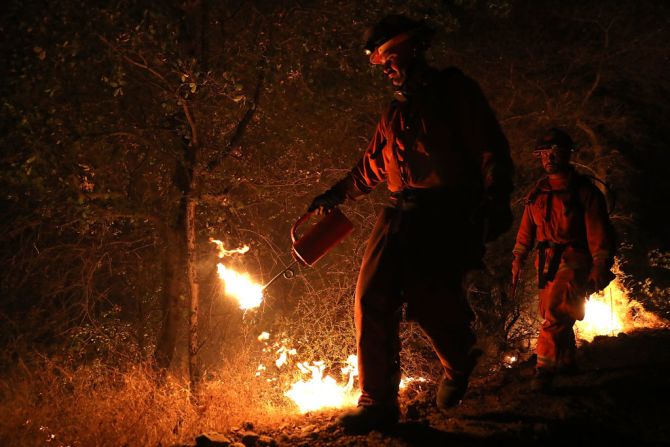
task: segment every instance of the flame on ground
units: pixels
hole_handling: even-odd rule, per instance
[[[287,346],[282,346],[276,351],[279,356],[275,362],[276,368],[281,368],[285,364],[286,364],[290,355],[296,355],[297,353],[296,349],[285,347]]]
[[[225,293],[238,301],[240,308],[244,310],[256,308],[261,304],[263,296],[263,289],[262,285],[258,284],[251,280],[248,275],[239,273],[232,269],[228,268],[219,262],[217,265],[218,276],[225,282]]]
[[[503,366],[506,368],[512,368],[518,360],[518,357],[514,354],[510,353],[503,355]]]
[[[640,328],[652,328],[667,327],[667,322],[650,312],[646,311],[638,301],[629,298],[629,293],[622,284],[620,278],[621,272],[615,267],[617,278],[610,283],[606,289],[599,293],[591,295],[586,303],[584,320],[575,322],[575,330],[577,338],[591,342],[597,335],[616,335],[621,332],[628,332]]]
[[[611,287],[608,286],[604,293],[594,294],[591,295],[585,306],[585,319],[577,322],[575,326],[579,338],[590,341],[597,335],[615,335],[623,331],[624,326],[622,320],[622,314],[625,316],[627,309],[621,307],[619,302],[614,307],[614,302],[609,302],[608,296],[613,300]]]
[[[296,404],[302,413],[325,408],[339,408],[357,405],[360,392],[354,389],[354,377],[358,375],[357,364],[357,359],[356,355],[350,355],[347,360],[347,365],[342,368],[343,375],[348,375],[348,382],[344,385],[338,384],[336,380],[330,376],[323,377],[326,362],[316,361],[311,364],[298,362],[297,366],[303,375],[311,375],[311,379],[295,382],[288,391],[283,393]]]
[[[301,413],[319,410],[327,408],[338,408],[351,407],[357,405],[360,393],[356,387],[355,380],[358,375],[358,357],[352,353],[346,360],[340,370],[342,376],[339,381],[328,375],[324,375],[326,368],[326,361],[300,362],[295,364],[303,378],[292,383],[284,394],[291,399]],[[257,338],[259,342],[264,343],[263,353],[273,353],[277,357],[272,361],[277,369],[271,368],[276,373],[290,363],[293,357],[298,354],[297,350],[291,347],[291,339],[281,336],[273,344],[268,343],[271,335],[267,332],[263,332]],[[430,382],[430,380],[424,378],[402,377],[399,386],[400,392],[405,392],[415,385]],[[278,377],[267,378],[267,374],[271,372],[262,362],[257,368],[254,376],[259,377],[263,376],[267,382],[278,382]]]
[[[399,386],[399,390],[403,390],[407,389],[410,384],[415,383],[425,383],[429,382],[429,380],[425,378],[421,377],[413,378],[415,377],[402,377]]]
[[[358,375],[357,355],[348,355],[345,366],[341,368],[342,377],[347,377],[346,384],[338,383],[333,377],[326,375],[324,378],[325,361],[314,361],[311,365],[305,362],[296,364],[302,374],[311,377],[293,383],[288,391],[283,393],[297,405],[301,413],[328,408],[342,408],[356,406],[360,396],[360,392],[354,386],[355,379]],[[430,381],[422,377],[415,378],[411,377],[402,377],[399,386],[400,391],[406,390],[413,383],[426,383]]]

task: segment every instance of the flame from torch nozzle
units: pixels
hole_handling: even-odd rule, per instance
[[[241,309],[245,310],[259,307],[263,298],[263,290],[262,286],[252,281],[248,275],[239,273],[219,263],[217,269],[219,276],[225,282],[225,293],[237,299]]]
[[[249,251],[249,246],[245,245],[239,248],[230,250],[225,249],[222,241],[211,238],[210,237],[209,241],[217,245],[218,257],[221,258],[235,254],[243,254]]]
[[[240,273],[218,262],[217,269],[219,277],[224,281],[226,294],[235,298],[243,310],[251,309],[260,306],[263,298],[263,286],[254,282],[247,274]],[[218,253],[218,257],[221,258],[235,254],[243,254],[250,250],[248,244],[238,249],[230,250],[226,249],[221,241],[211,238],[209,241],[217,245]]]

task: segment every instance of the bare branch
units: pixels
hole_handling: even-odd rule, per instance
[[[194,147],[199,147],[199,140],[197,128],[195,121],[191,113],[190,108],[186,100],[182,99],[181,101],[184,114],[189,124],[191,131],[191,142]]]
[[[580,108],[583,108],[589,100],[593,94],[599,86],[601,78],[601,68],[602,62],[599,66],[599,67],[594,80],[591,86],[591,87],[583,99],[580,105]]]
[[[238,123],[226,146],[208,163],[207,168],[210,172],[220,165],[223,160],[234,148],[242,138],[247,127],[254,115],[258,104],[268,68],[267,57],[266,51],[261,51],[258,67],[258,76],[253,96],[250,102],[250,106]],[[256,39],[260,39],[261,32],[259,32]]]
[[[137,67],[147,71],[160,80],[165,84],[164,87],[168,90],[170,83],[164,76],[152,68],[146,63],[139,62],[133,59],[113,45],[102,35],[98,35],[99,39],[111,49],[118,54],[127,62]]]
[[[256,110],[257,103],[259,99],[265,74],[263,69],[259,74],[253,98],[250,106],[247,110],[244,115],[238,123],[231,137],[226,145],[223,149],[214,159],[209,162],[207,167],[209,171],[214,170],[231,151],[241,139]]]
[[[576,126],[586,133],[592,145],[596,150],[600,150],[600,145],[597,137],[594,131],[585,123],[581,119],[577,119]]]

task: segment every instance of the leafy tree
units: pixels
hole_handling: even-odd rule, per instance
[[[536,132],[549,125],[563,125],[579,143],[578,164],[617,186],[620,192],[614,218],[620,233],[627,270],[643,280],[652,267],[660,280],[667,269],[657,267],[667,250],[667,212],[657,201],[666,194],[667,137],[668,75],[659,61],[667,60],[667,7],[650,2],[465,1],[341,2],[186,1],[162,3],[115,0],[95,2],[8,2],[3,17],[3,65],[0,176],[2,188],[2,295],[3,343],[19,351],[27,345],[54,348],[77,360],[104,356],[110,362],[151,357],[161,368],[190,357],[193,384],[199,377],[197,355],[206,369],[250,339],[252,330],[285,324],[318,349],[329,348],[308,339],[321,323],[341,331],[331,338],[351,343],[351,323],[348,309],[359,258],[377,206],[384,202],[384,190],[345,208],[360,230],[314,269],[301,271],[294,281],[275,283],[267,292],[267,310],[242,317],[233,304],[221,298],[210,237],[222,238],[229,247],[249,242],[252,252],[230,262],[266,281],[289,261],[288,228],[312,198],[343,175],[364,148],[390,90],[360,52],[360,35],[365,25],[392,11],[429,19],[440,30],[429,55],[437,66],[457,65],[482,84],[510,140],[517,169],[515,209],[520,216],[523,196],[540,173],[530,154]],[[501,282],[506,280],[513,232],[489,248],[491,269]],[[667,303],[659,298],[649,300],[658,311],[668,312]],[[190,351],[180,348],[190,319]],[[319,320],[315,308],[327,314]]]

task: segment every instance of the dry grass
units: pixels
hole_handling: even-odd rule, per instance
[[[206,431],[226,431],[248,421],[257,426],[272,425],[298,414],[298,409],[284,394],[296,381],[306,378],[295,365],[299,362],[325,361],[325,373],[346,383],[339,372],[348,355],[355,353],[351,289],[336,287],[330,290],[302,294],[290,318],[277,318],[272,328],[261,320],[240,321],[237,336],[230,335],[219,351],[213,350],[207,361],[196,404],[192,401],[186,374],[168,374],[160,378],[150,365],[129,361],[119,364],[119,354],[85,362],[82,358],[75,362],[35,354],[26,356],[0,376],[0,445],[15,446],[147,446],[192,443],[195,436]],[[403,324],[403,371],[407,376],[434,378],[437,362],[432,352],[426,352],[426,341],[416,326]],[[279,346],[296,349],[283,367],[276,367]],[[257,340],[258,333],[267,328],[272,334],[267,343]],[[256,370],[261,363],[267,368],[258,375]]]
[[[302,333],[295,346],[299,349],[282,368],[275,367],[276,347],[271,343],[261,353],[254,342],[227,357],[225,362],[205,372],[196,403],[192,402],[187,380],[173,374],[159,376],[149,365],[128,363],[125,367],[109,366],[98,360],[85,364],[74,365],[62,360],[35,355],[28,360],[21,360],[0,377],[0,445],[7,446],[146,446],[191,443],[198,434],[207,431],[226,431],[247,421],[259,426],[267,426],[298,413],[298,408],[283,395],[295,381],[306,378],[296,367],[296,362],[320,359],[326,362],[328,374],[340,380],[339,370],[348,353],[356,352],[344,341],[352,335],[347,324],[334,324],[338,319],[333,316],[331,323],[327,318],[320,320],[321,331],[318,335]],[[404,338],[409,341],[403,351],[405,375],[431,378],[432,374],[426,370],[435,365],[435,361],[429,362],[415,351],[424,342],[415,328],[404,327]],[[257,375],[257,366],[262,363],[268,369]]]
[[[192,442],[194,436],[205,430],[225,430],[246,420],[272,421],[281,411],[282,402],[268,397],[271,392],[268,387],[259,386],[259,381],[249,380],[249,371],[244,368],[229,368],[203,382],[197,406],[191,402],[188,386],[184,381],[172,375],[160,379],[148,366],[133,366],[123,370],[109,368],[99,363],[70,368],[49,359],[42,358],[29,363],[21,362],[2,379],[0,391],[0,441],[3,446],[31,446],[42,445],[65,446],[136,446],[171,445],[180,442]]]

